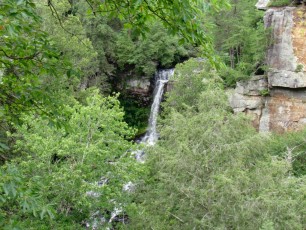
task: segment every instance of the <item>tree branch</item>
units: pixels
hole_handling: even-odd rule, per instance
[[[4,51],[4,50],[0,48],[0,51],[3,52],[6,57],[10,59],[17,60],[29,60],[34,59],[37,55],[38,57],[39,52],[37,52],[31,55],[23,57],[12,56],[6,53],[6,51]]]

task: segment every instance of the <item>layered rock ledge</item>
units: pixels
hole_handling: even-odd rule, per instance
[[[235,113],[242,112],[253,115],[253,125],[260,131],[275,131],[280,133],[288,131],[293,131],[301,129],[306,126],[306,74],[305,70],[306,64],[306,6],[297,7],[267,8],[269,1],[261,0],[256,5],[257,8],[267,10],[264,17],[265,27],[271,30],[271,44],[267,51],[266,58],[266,63],[269,69],[265,76],[252,76],[249,81],[238,82],[234,93],[230,99],[230,103]]]

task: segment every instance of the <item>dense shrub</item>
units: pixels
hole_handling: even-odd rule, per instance
[[[193,99],[193,104],[178,99],[163,121],[161,129],[161,138],[157,145],[149,151],[149,164],[151,172],[146,185],[138,192],[139,213],[134,220],[131,229],[292,229],[303,229],[306,225],[304,216],[305,208],[305,177],[296,178],[291,175],[292,165],[289,160],[281,157],[271,156],[271,145],[278,149],[279,143],[272,139],[270,135],[260,135],[251,127],[250,122],[244,115],[238,116],[233,114],[228,106],[227,97],[216,81],[203,73],[202,83],[202,92],[198,92]],[[180,88],[174,87],[168,98],[179,93]],[[197,79],[197,73],[192,73],[187,77]],[[190,63],[186,63],[186,69],[189,68]],[[177,85],[181,84],[179,79]]]

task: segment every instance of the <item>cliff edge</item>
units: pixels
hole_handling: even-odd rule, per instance
[[[306,27],[306,7],[301,5],[296,7],[277,7],[268,8],[269,1],[261,0],[255,6],[261,10],[266,10],[264,18],[265,27],[271,30],[271,44],[268,49],[266,55],[266,63],[268,70],[266,74],[261,76],[253,76],[250,80],[242,82],[238,82],[234,93],[229,100],[235,113],[242,112],[253,115],[253,125],[260,131],[274,131],[280,133],[288,131],[293,131],[302,129],[306,124]]]

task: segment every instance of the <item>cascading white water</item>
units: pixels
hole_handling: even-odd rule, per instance
[[[156,82],[153,97],[153,102],[151,108],[151,109],[147,131],[145,135],[142,139],[141,142],[150,145],[154,145],[158,138],[158,134],[156,129],[157,123],[157,119],[161,101],[162,99],[165,84],[167,83],[169,79],[174,73],[174,69],[163,69],[165,70],[160,70],[156,72],[155,78]]]
[[[158,138],[158,134],[156,129],[157,123],[157,119],[161,101],[162,99],[165,84],[167,83],[169,79],[174,73],[174,69],[165,69],[163,70],[159,70],[155,75],[155,82],[156,82],[154,91],[153,96],[153,101],[150,114],[147,132],[146,132],[145,136],[141,139],[140,143],[143,143],[147,145],[154,145]],[[111,216],[108,221],[103,214],[98,211],[91,216],[91,220],[86,223],[87,228],[95,229],[100,228],[97,226],[104,226],[107,222],[111,223],[122,214],[120,222],[124,223],[126,218],[123,212],[121,205],[116,205],[118,206],[111,212]],[[140,149],[132,152],[138,162],[143,163],[145,162],[145,155],[144,150]],[[123,186],[123,191],[129,192],[133,192],[135,189],[135,184],[130,181]],[[93,191],[86,192],[86,194],[91,197],[98,198],[101,194],[97,193]],[[102,186],[108,182],[108,179],[103,177],[99,183],[98,181],[98,185]]]

